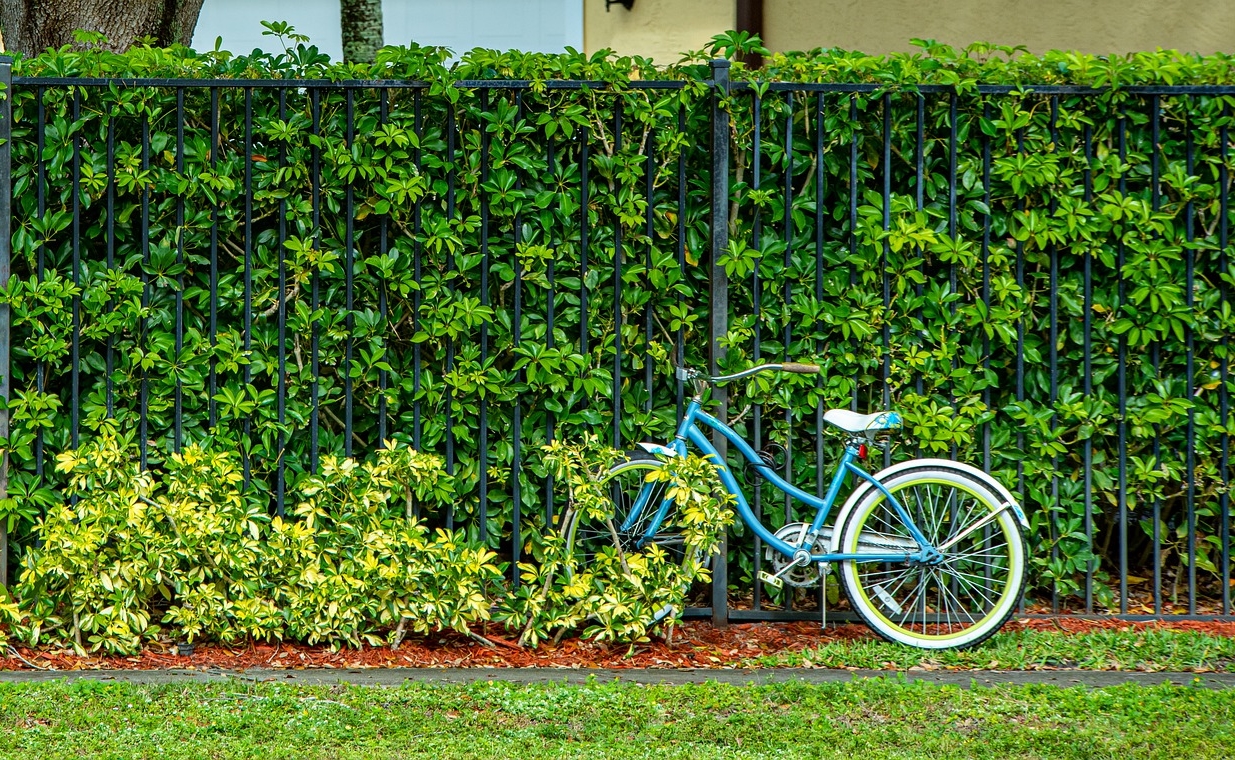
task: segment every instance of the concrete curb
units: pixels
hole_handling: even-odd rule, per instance
[[[434,684],[463,684],[481,682],[584,684],[591,681],[678,685],[711,682],[739,685],[763,684],[790,681],[821,684],[879,679],[903,679],[907,682],[965,687],[1038,684],[1066,687],[1083,686],[1098,688],[1127,684],[1147,686],[1167,684],[1215,689],[1235,688],[1235,673],[1138,672],[1058,670],[1050,671],[907,671],[800,669],[727,670],[717,669],[591,669],[517,668],[471,668],[437,669],[395,668],[391,669],[335,669],[169,670],[19,671],[0,671],[0,683],[32,683],[86,680],[147,684],[218,682],[274,683],[314,685],[354,684],[368,686],[398,686],[408,682]]]

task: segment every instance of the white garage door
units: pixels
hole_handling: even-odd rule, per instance
[[[583,49],[583,0],[384,0],[384,39],[387,44],[415,43],[447,46],[457,53],[476,47],[560,53],[567,46]],[[222,49],[245,54],[254,49],[279,50],[276,39],[262,36],[261,21],[287,21],[336,61],[342,58],[338,0],[205,0],[194,35],[193,46],[200,50],[213,48],[217,37],[222,37]]]

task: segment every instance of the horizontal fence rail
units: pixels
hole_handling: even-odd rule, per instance
[[[596,434],[615,448],[671,437],[685,394],[669,362],[725,369],[756,361],[820,360],[827,374],[731,388],[719,411],[786,475],[821,492],[837,446],[822,421],[826,408],[901,409],[908,427],[876,466],[914,455],[956,457],[988,469],[1019,495],[1032,519],[1038,613],[1231,615],[1229,314],[1230,136],[1229,87],[972,87],[733,83],[719,63],[700,97],[685,82],[461,81],[450,98],[420,82],[13,78],[1,118],[0,283],[12,272],[20,287],[0,310],[0,435],[10,439],[5,491],[36,504],[61,485],[53,461],[113,419],[137,444],[144,467],[204,438],[241,452],[247,486],[268,493],[275,514],[293,509],[297,483],[329,457],[364,456],[391,439],[443,455],[461,496],[434,520],[487,544],[511,561],[512,584],[530,532],[553,526],[565,503],[538,456],[544,443]],[[717,584],[694,611],[719,621],[814,617],[826,589],[764,589],[764,546],[738,526],[713,567]],[[754,509],[773,529],[810,517],[733,461]],[[30,537],[15,534],[0,563]]]

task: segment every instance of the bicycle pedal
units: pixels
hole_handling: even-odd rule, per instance
[[[779,577],[765,571],[760,571],[759,576],[760,580],[766,585],[778,589],[783,588],[783,580]]]

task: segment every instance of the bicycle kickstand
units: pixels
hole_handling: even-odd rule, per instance
[[[828,586],[827,582],[831,572],[831,565],[826,563],[820,577],[820,593],[821,627],[821,631],[826,631],[827,621],[827,606]]]

